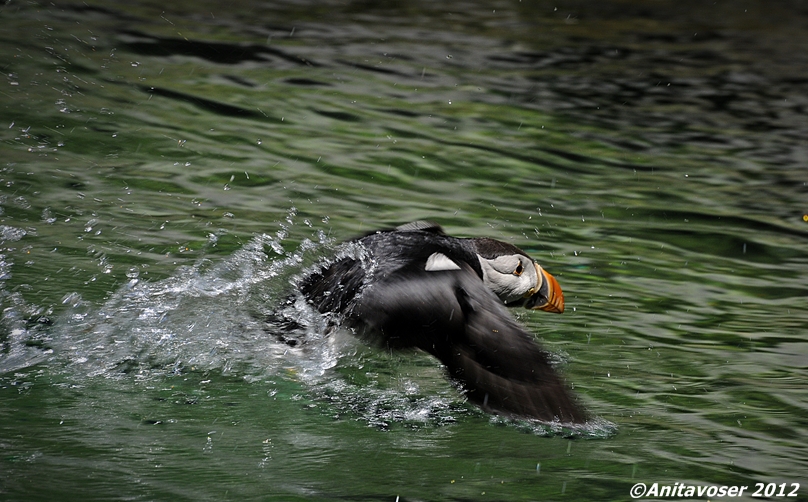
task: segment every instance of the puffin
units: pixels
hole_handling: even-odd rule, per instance
[[[440,225],[426,221],[417,221],[393,228],[375,231],[346,242],[350,250],[298,280],[297,287],[304,298],[322,314],[336,314],[340,322],[363,339],[389,349],[417,348],[430,354],[441,362],[450,379],[469,401],[486,411],[510,417],[580,425],[588,417],[552,365],[549,354],[538,345],[531,334],[510,315],[508,307],[520,307],[554,313],[564,312],[564,295],[556,279],[521,249],[511,244],[488,238],[458,238],[447,235]]]

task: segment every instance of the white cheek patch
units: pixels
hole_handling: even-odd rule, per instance
[[[436,252],[428,257],[425,268],[426,271],[435,271],[458,270],[462,269],[455,262],[442,253]]]
[[[499,256],[494,259],[486,259],[478,256],[483,274],[483,281],[487,287],[506,303],[517,301],[525,296],[536,283],[535,276],[536,270],[531,262],[528,268],[523,266],[523,274],[516,276],[514,271],[521,260],[517,255]]]

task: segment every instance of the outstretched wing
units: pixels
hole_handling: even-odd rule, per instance
[[[477,295],[465,298],[470,305],[466,312],[466,321],[464,337],[453,345],[450,361],[445,362],[453,376],[463,381],[467,396],[471,401],[481,404],[483,408],[550,421],[555,420],[578,423],[586,420],[585,413],[573,400],[567,388],[550,363],[547,353],[538,346],[528,332],[513,320],[505,309],[497,302],[480,302]]]
[[[511,317],[507,310],[468,266],[462,264],[460,270],[426,271],[419,267],[408,268],[368,287],[357,300],[355,313],[368,328],[364,335],[379,333],[383,341],[394,347],[416,346],[434,355],[447,367],[452,377],[461,383],[469,400],[489,410],[548,421],[583,422],[586,416],[550,363],[547,355],[534,341],[531,335]]]

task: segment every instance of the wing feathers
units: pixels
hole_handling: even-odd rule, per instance
[[[551,365],[547,355],[533,340],[532,336],[512,318],[506,309],[484,285],[470,267],[463,264],[463,269],[431,272],[409,268],[406,273],[392,275],[367,288],[358,300],[355,312],[372,331],[383,333],[387,343],[394,346],[416,346],[434,355],[444,363],[452,377],[461,382],[469,400],[483,407],[497,412],[549,421],[582,422],[586,420],[585,413],[574,401],[565,385]]]

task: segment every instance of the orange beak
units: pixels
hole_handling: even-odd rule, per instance
[[[531,309],[536,309],[554,313],[563,313],[564,309],[564,299],[563,292],[558,282],[552,275],[541,269],[538,264],[534,264],[540,277],[543,277],[543,281],[537,292],[532,295],[526,302],[525,307]]]

